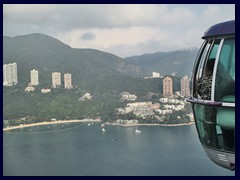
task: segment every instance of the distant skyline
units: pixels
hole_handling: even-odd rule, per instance
[[[206,29],[214,24],[225,21],[235,19],[235,4],[177,4],[120,4],[116,5],[102,4],[45,4],[3,4],[3,35],[13,37],[20,35],[35,33],[42,33],[58,39],[74,48],[90,48],[108,52],[116,55],[120,57],[125,57],[163,51],[161,52],[195,47],[199,48],[202,42],[201,37]]]

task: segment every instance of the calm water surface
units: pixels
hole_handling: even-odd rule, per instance
[[[142,133],[135,133],[136,127],[104,126],[105,133],[99,123],[89,125],[88,123],[74,123],[70,124],[63,124],[24,128],[3,133],[3,176],[33,175],[48,176],[79,176],[83,175],[88,176],[180,176],[234,176],[235,172],[220,167],[216,165],[208,159],[199,142],[194,124],[190,126],[174,127],[142,126],[138,128]]]

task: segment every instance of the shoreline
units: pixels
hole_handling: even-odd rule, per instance
[[[99,119],[93,120],[95,119],[90,119],[88,120],[65,120],[49,122],[46,121],[42,122],[21,125],[9,127],[7,128],[3,128],[3,132],[6,131],[28,127],[38,126],[54,124],[69,123],[89,122],[101,122],[103,121]],[[195,124],[195,122],[184,123],[178,124],[160,124],[154,123],[150,124],[140,123],[131,123],[127,124],[115,123],[105,122],[104,125],[108,126],[119,126],[126,127],[143,126],[158,126],[171,127],[182,126],[186,126]]]
[[[7,131],[15,129],[23,128],[28,127],[38,126],[47,125],[54,124],[69,123],[87,122],[102,122],[101,120],[95,119],[97,120],[91,119],[87,120],[65,120],[57,121],[49,122],[45,121],[36,123],[28,124],[20,125],[16,126],[12,126],[8,128],[3,128],[3,131]]]
[[[151,123],[147,124],[141,123],[122,124],[118,123],[114,123],[106,122],[107,123],[102,123],[107,126],[109,125],[112,126],[118,126],[127,127],[142,126],[160,126],[171,127],[182,126],[186,126],[195,124],[195,122],[184,123],[178,124],[159,124],[155,123],[149,124]]]

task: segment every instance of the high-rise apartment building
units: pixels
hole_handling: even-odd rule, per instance
[[[3,86],[7,86],[8,84],[7,70],[7,66],[5,63],[3,66]]]
[[[17,64],[15,63],[11,63],[9,64],[4,64],[3,67],[3,85],[5,86],[9,86],[16,85],[18,83],[17,68]]]
[[[69,89],[73,88],[72,87],[72,79],[71,74],[67,73],[65,74],[64,75],[64,88]]]
[[[57,88],[57,87],[61,86],[61,73],[59,72],[53,72],[52,75],[52,86],[53,88]]]
[[[166,76],[163,80],[163,96],[166,97],[172,97],[173,95],[173,86],[172,79],[171,78],[167,76],[167,78]]]
[[[33,69],[33,70],[30,71],[31,85],[39,85],[39,81],[38,70]]]
[[[185,75],[181,80],[181,96],[186,96],[184,97],[190,96],[190,84],[189,86],[190,82],[190,81],[187,75]]]

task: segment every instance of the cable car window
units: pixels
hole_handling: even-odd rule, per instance
[[[194,109],[195,117],[197,121],[196,122],[198,132],[201,142],[207,146],[211,147],[216,148],[218,145],[216,137],[216,126],[215,128],[216,121],[215,112],[213,109],[214,107],[197,104],[194,104]]]
[[[193,87],[194,89],[194,93],[193,93],[196,98],[198,98],[198,85],[199,79],[203,78],[202,77],[202,73],[204,68],[204,63],[210,47],[212,43],[212,41],[208,41],[208,43],[206,40],[202,46],[201,52],[199,58],[198,56],[199,61],[198,59],[198,64],[196,64],[197,68],[196,66],[197,69],[194,76],[195,76],[195,83],[194,81],[195,86]]]
[[[228,38],[230,39],[225,39],[222,47],[217,68],[216,76],[215,93],[215,98],[214,96],[215,101],[235,102],[235,42],[233,38]],[[224,98],[226,97],[233,97],[231,98]]]
[[[202,76],[202,74],[204,66],[204,62],[206,57],[208,53],[209,48],[212,42],[213,41],[211,41],[207,43],[204,49],[201,58],[200,56],[201,59],[199,63],[197,74],[197,79],[201,78]]]
[[[220,40],[218,39],[214,41],[211,47],[211,50],[207,59],[205,59],[203,71],[202,77],[198,80],[198,94],[200,95],[201,99],[207,100],[211,100],[211,95],[212,83],[213,71],[216,57],[220,42]]]

